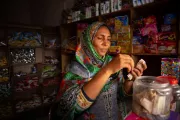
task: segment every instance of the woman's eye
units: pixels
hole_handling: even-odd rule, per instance
[[[99,37],[97,38],[101,40],[102,38],[103,37]]]

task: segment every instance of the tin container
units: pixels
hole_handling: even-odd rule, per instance
[[[152,120],[166,120],[169,118],[170,110],[170,105],[172,97],[172,88],[167,79],[158,78],[153,76],[140,76],[142,77],[138,77],[133,84],[133,99],[132,110],[138,115],[144,118],[146,118]]]

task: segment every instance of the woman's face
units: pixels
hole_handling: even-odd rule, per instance
[[[110,32],[108,28],[104,26],[103,26],[101,27],[100,27],[98,31],[96,33],[92,42],[92,43],[94,47],[94,48],[98,54],[102,57],[105,56],[105,55],[107,52],[110,46],[111,42],[110,43],[111,39],[111,35]]]

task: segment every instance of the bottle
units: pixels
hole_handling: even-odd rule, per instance
[[[121,10],[122,8],[122,0],[118,0],[118,10]]]
[[[111,0],[110,2],[111,8],[111,12],[114,12],[114,0]]]
[[[147,3],[146,2],[145,0],[141,0],[141,1],[143,5]]]
[[[100,11],[101,15],[105,14],[105,4],[106,3],[102,2],[100,4]]]
[[[109,13],[110,11],[110,2],[111,1],[107,0],[105,2],[105,13]]]
[[[96,3],[96,16],[99,16],[99,3]]]
[[[172,106],[172,110],[176,112],[180,112],[180,86],[178,84],[178,80],[174,77],[172,77],[168,76],[170,77],[169,81],[172,87],[173,91],[173,95]]]
[[[137,5],[137,0],[133,0],[133,7],[136,7]]]

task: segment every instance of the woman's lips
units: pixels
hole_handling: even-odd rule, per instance
[[[107,53],[107,49],[102,49],[101,52],[105,53],[106,51]]]

